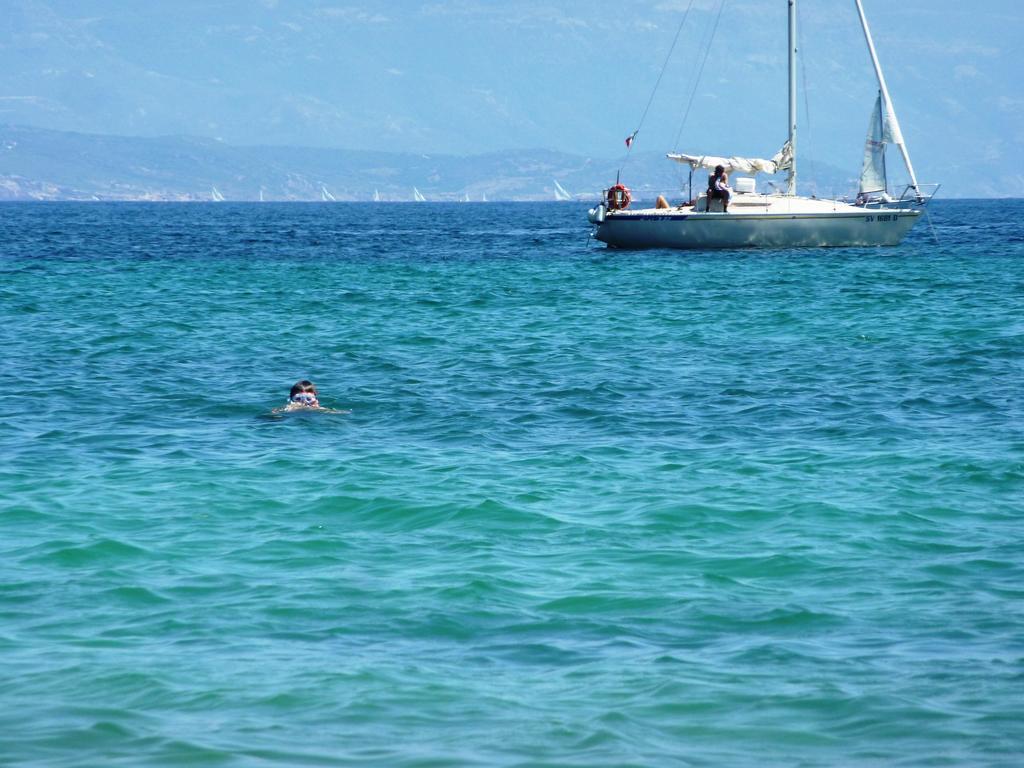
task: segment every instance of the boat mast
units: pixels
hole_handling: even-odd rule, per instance
[[[863,8],[860,0],[855,0],[856,7],[859,15],[869,52],[876,74],[883,101],[883,105],[888,118],[890,131],[894,143],[898,145],[906,166],[911,181],[911,185],[916,194],[920,197],[920,190],[892,103],[875,49]]]
[[[797,129],[796,120],[796,47],[797,43],[796,30],[796,0],[788,0],[789,23],[788,28],[789,32],[788,57],[789,92],[788,139],[792,154],[792,159],[787,179],[787,189],[786,194],[791,196],[796,194],[796,133]]]

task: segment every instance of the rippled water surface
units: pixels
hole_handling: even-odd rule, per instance
[[[442,766],[1009,765],[1024,760],[1024,202],[936,202],[936,245],[924,221],[898,249],[616,253],[587,242],[585,211],[576,205],[257,205],[9,204],[0,206],[0,351],[4,404],[0,429],[0,764],[31,766],[277,765]],[[325,403],[352,413],[269,415],[299,377],[315,380]]]

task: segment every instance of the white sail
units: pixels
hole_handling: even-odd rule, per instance
[[[265,201],[263,188],[262,190],[262,187],[259,192],[259,199],[260,203]]]
[[[381,201],[381,197],[379,191],[375,189],[373,197],[373,201],[375,202],[379,202]]]
[[[211,199],[215,202],[221,202],[225,200],[224,196],[220,192],[214,185],[211,191]]]
[[[572,200],[572,195],[556,180],[554,180],[555,192],[555,201],[568,201]]]
[[[322,201],[329,201],[333,202],[337,200],[334,195],[327,190],[326,186],[322,185],[321,188],[321,197]]]
[[[757,158],[727,157],[700,155],[691,155],[680,153],[669,153],[667,157],[680,163],[689,164],[692,169],[703,168],[712,169],[721,164],[727,173],[735,172],[749,174],[763,173],[772,174],[792,168],[793,156],[791,144],[787,141],[779,152],[775,154],[771,160]]]
[[[880,92],[880,97],[885,107],[885,121],[890,134],[890,141],[898,147],[902,156],[911,181],[911,186],[920,197],[920,188],[903,137],[888,90],[866,18],[860,0],[855,0],[856,6],[871,59],[875,70]]]
[[[486,193],[482,193],[481,198],[481,202],[488,202],[487,198]]]
[[[886,145],[893,141],[893,133],[888,116],[883,106],[881,93],[879,93],[870,120],[865,143],[862,169],[859,187],[859,193],[884,192],[887,188],[887,178],[885,160]]]
[[[414,201],[419,202],[426,202],[426,199],[418,189],[415,186],[413,190],[414,194]]]
[[[466,203],[470,202],[470,198],[468,194],[469,193],[465,193],[462,199],[462,203]]]

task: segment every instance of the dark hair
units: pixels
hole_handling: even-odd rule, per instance
[[[310,380],[302,380],[297,382],[291,387],[290,396],[291,397],[301,393],[311,393],[316,395],[317,391],[315,386]]]
[[[717,176],[721,176],[725,171],[724,167],[721,165],[717,165],[714,170],[714,175]]]

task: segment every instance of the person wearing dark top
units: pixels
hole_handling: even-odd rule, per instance
[[[707,198],[708,202],[707,209],[710,213],[711,207],[711,200],[720,198],[723,202],[723,212],[728,213],[728,206],[731,194],[731,190],[728,184],[728,175],[722,165],[717,165],[713,175],[709,177]]]

